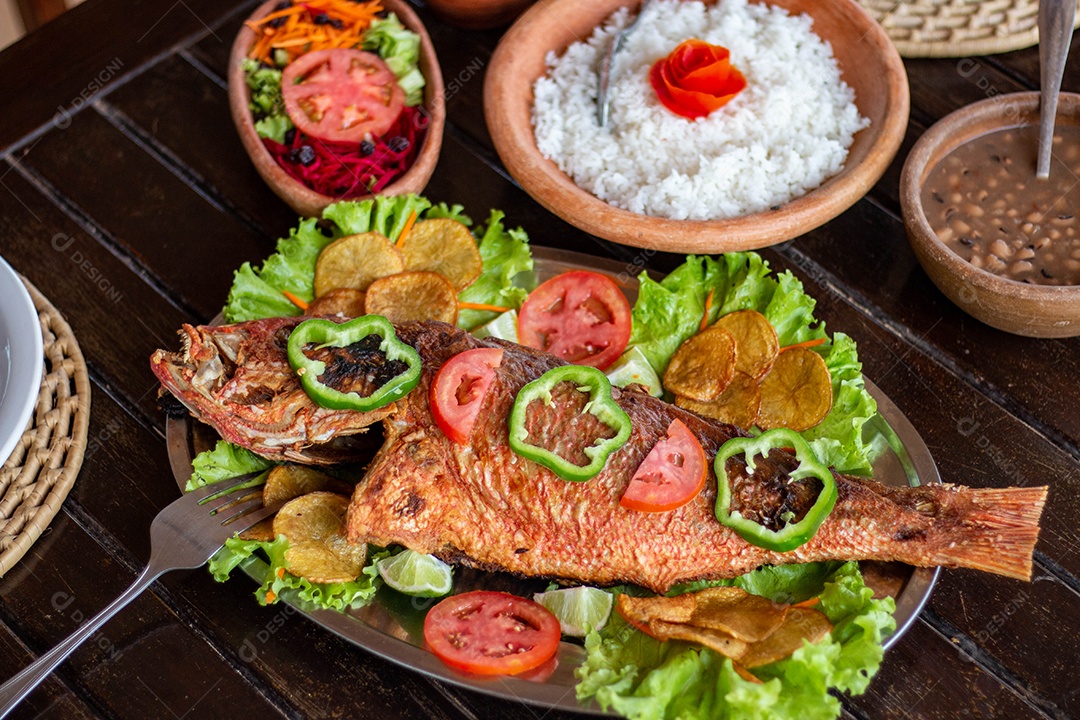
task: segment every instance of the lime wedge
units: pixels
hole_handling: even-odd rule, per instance
[[[586,586],[556,590],[534,594],[533,599],[553,613],[559,621],[564,635],[575,637],[584,637],[589,629],[600,630],[605,626],[611,613],[613,602],[613,595],[597,588]]]
[[[388,586],[404,594],[422,597],[438,597],[448,594],[452,589],[452,567],[433,556],[420,553],[407,549],[395,555],[379,560],[376,564],[376,569]]]

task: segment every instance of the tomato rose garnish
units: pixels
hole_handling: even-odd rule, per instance
[[[676,114],[692,119],[706,116],[727,103],[746,87],[746,81],[743,75],[730,64],[730,52],[726,48],[695,39],[689,39],[677,46],[670,54],[653,65],[650,72],[650,83],[663,105]]]

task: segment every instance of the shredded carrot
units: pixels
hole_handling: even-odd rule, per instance
[[[704,331],[708,325],[710,312],[711,310],[715,291],[715,287],[709,291],[705,301],[704,313],[700,325],[699,332]]]
[[[459,309],[464,309],[495,312],[505,312],[511,309],[511,308],[480,303],[458,302]]]
[[[403,247],[406,239],[412,230],[418,215],[414,209],[410,214],[396,242],[396,245],[399,249]]]
[[[359,48],[362,44],[364,35],[383,8],[380,0],[370,0],[366,2],[345,2],[341,0],[308,0],[274,12],[254,21],[249,21],[245,24],[257,34],[257,38],[247,56],[271,65],[280,65],[274,62],[275,50],[286,51],[288,63],[303,53],[326,49],[343,48]]]
[[[276,593],[272,590],[267,590],[265,597],[267,603],[274,603],[277,597]]]
[[[288,291],[282,291],[282,293],[285,297],[302,311],[306,311],[310,307],[308,303],[294,294]]]
[[[820,601],[820,597],[813,597],[806,600],[792,605],[792,607],[804,608],[808,608],[817,605]]]
[[[276,573],[278,579],[283,579],[285,571],[283,567],[278,567]]]
[[[786,346],[780,349],[781,352],[797,348],[809,348],[821,345],[826,342],[826,338],[819,338],[816,339]]]

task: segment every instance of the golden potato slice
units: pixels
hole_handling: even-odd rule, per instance
[[[312,301],[306,310],[305,315],[314,316],[320,316],[341,315],[347,318],[355,318],[365,314],[364,305],[365,295],[364,291],[352,288],[338,288],[329,291]]]
[[[761,395],[760,382],[737,370],[727,388],[715,399],[708,402],[701,402],[677,395],[674,402],[679,406],[701,415],[745,429],[752,427],[757,423]]]
[[[274,467],[268,474],[263,490],[263,502],[265,506],[270,507],[283,504],[295,498],[317,491],[324,490],[346,496],[351,494],[352,488],[349,484],[332,477],[311,467],[292,464],[284,464]]]
[[[255,540],[265,542],[272,542],[276,537],[273,532],[273,517],[269,517],[257,523],[253,526],[239,533],[240,540]]]
[[[781,626],[789,610],[789,606],[778,603],[735,587],[717,587],[703,590],[695,594],[696,607],[690,621],[694,626],[722,631],[741,641],[756,642],[767,637]]]
[[[692,594],[685,594],[673,597],[633,597],[622,593],[616,600],[616,606],[619,612],[626,620],[638,626],[645,625],[658,620],[674,623],[686,623],[691,620],[696,604]]]
[[[822,357],[810,349],[797,347],[780,353],[773,367],[761,382],[761,400],[758,416],[758,425],[764,429],[785,427],[798,431],[803,431],[819,423],[828,413],[832,405],[832,390],[831,379],[826,365]]]
[[[731,381],[734,374],[736,362],[736,349],[734,337],[725,330],[714,325],[684,342],[673,356],[663,376],[664,387],[673,393],[700,402],[712,401],[723,392]]]
[[[401,272],[404,268],[404,259],[398,248],[386,237],[375,231],[342,237],[322,250],[316,263],[314,283],[315,298],[319,298],[334,289],[345,288],[364,290],[376,279]]]
[[[274,518],[273,529],[275,536],[284,535],[290,543],[285,555],[286,568],[292,573],[316,583],[334,583],[355,580],[362,570],[366,556],[366,545],[351,545],[345,539],[345,516],[350,499],[334,493],[318,491],[292,499],[282,507]]]
[[[811,608],[791,607],[781,625],[763,640],[752,643],[743,655],[738,660],[744,668],[752,668],[778,661],[788,657],[803,645],[804,640],[814,643],[820,640],[832,630],[832,626],[827,617],[819,611]]]
[[[382,315],[394,323],[416,320],[439,320],[452,324],[456,323],[458,311],[457,290],[442,274],[428,271],[410,271],[378,279],[369,286],[366,294],[365,307],[367,313]]]
[[[483,269],[482,260],[476,239],[465,225],[458,221],[446,218],[417,221],[402,243],[401,249],[405,262],[405,270],[412,271],[422,270],[436,272],[447,278],[458,292],[470,285],[479,277]]]
[[[724,315],[717,320],[713,327],[720,327],[730,333],[735,340],[736,350],[736,358],[735,371],[743,373],[758,381],[769,372],[779,353],[779,344],[776,331],[766,317],[755,310],[743,310]]]
[[[714,650],[724,656],[735,659],[741,659],[749,648],[749,644],[732,636],[724,631],[684,624],[667,622],[658,620],[649,624],[647,633],[658,640],[665,641],[672,639],[681,640],[696,643]]]

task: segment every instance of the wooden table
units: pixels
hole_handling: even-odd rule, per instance
[[[184,321],[206,321],[219,312],[236,266],[265,257],[297,218],[261,182],[241,148],[227,111],[225,74],[229,45],[252,2],[90,0],[0,54],[0,254],[41,289],[70,321],[87,358],[94,387],[89,452],[74,489],[50,531],[0,583],[0,679],[9,676],[61,639],[125,588],[149,556],[148,527],[155,514],[176,496],[147,358],[155,348],[177,346],[175,332]],[[793,270],[818,300],[818,316],[857,339],[865,371],[910,418],[934,454],[944,480],[978,486],[1050,484],[1051,492],[1030,585],[970,571],[945,571],[919,621],[891,652],[866,695],[844,700],[845,712],[855,718],[1080,717],[1080,472],[1080,340],[1034,341],[997,332],[965,315],[932,286],[909,249],[899,215],[897,184],[902,161],[914,140],[943,114],[989,95],[1037,87],[1037,49],[991,57],[907,62],[912,94],[911,128],[899,156],[869,196],[820,230],[764,253],[775,268]],[[17,710],[17,717],[310,717],[439,718],[572,717],[490,698],[431,681],[372,656],[279,607],[258,607],[247,579],[219,585],[203,570],[169,574],[103,629]],[[436,201],[462,202],[475,218],[496,207],[528,230],[534,244],[581,250],[631,263],[636,251],[586,236],[545,211],[506,176],[486,134],[481,104],[484,69],[501,33],[455,31],[421,9],[452,92],[442,159],[426,193]],[[1080,92],[1080,58],[1074,57],[1063,88]],[[649,266],[666,272],[681,258],[656,255]]]

